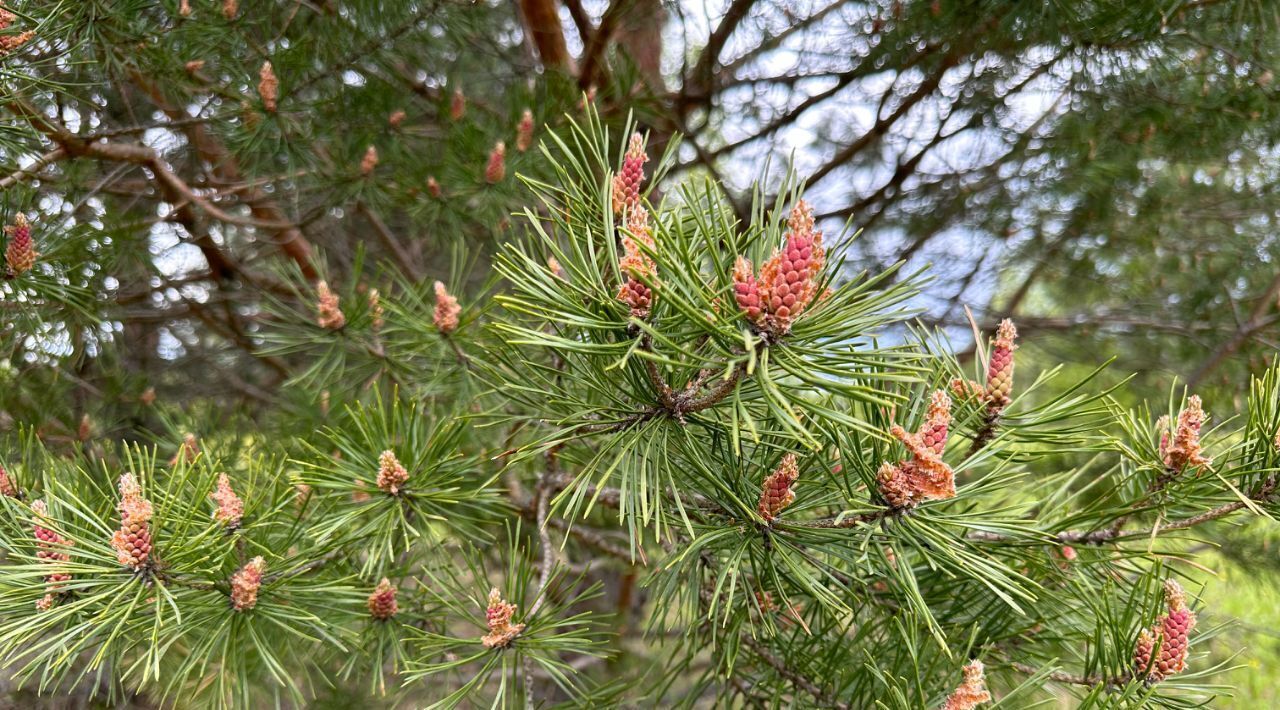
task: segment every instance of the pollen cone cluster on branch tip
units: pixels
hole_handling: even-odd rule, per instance
[[[614,213],[621,216],[626,210],[638,207],[640,202],[640,188],[644,178],[643,166],[649,160],[644,148],[643,137],[637,132],[630,137],[628,149],[624,155],[622,167],[612,180],[612,202]]]
[[[966,664],[962,670],[963,678],[962,682],[947,699],[942,706],[942,710],[972,710],[981,704],[990,702],[992,698],[986,687],[984,668],[982,662],[975,659]]]
[[[214,515],[215,520],[231,530],[239,527],[244,511],[244,506],[243,502],[234,491],[231,486],[229,478],[226,473],[220,473],[215,489],[209,496],[216,504]]]
[[[44,527],[41,523],[48,520],[47,506],[41,499],[33,502],[31,508],[35,516],[33,523],[33,531],[37,546],[37,559],[46,564],[62,564],[70,561],[70,556],[66,549],[73,543],[51,529]],[[51,607],[57,594],[63,592],[63,585],[71,579],[71,575],[63,572],[54,572],[45,576],[46,594],[42,599],[37,601],[37,608],[44,611]]]
[[[3,465],[0,465],[0,495],[13,498],[19,497],[19,491],[16,485],[9,475]]]
[[[385,492],[397,496],[402,486],[408,481],[409,473],[391,450],[384,450],[379,456],[379,469],[376,481],[378,487]]]
[[[360,164],[360,171],[363,176],[370,176],[376,168],[380,160],[378,152],[375,146],[369,144]]]
[[[531,110],[527,109],[523,111],[520,121],[517,126],[517,136],[516,147],[518,151],[522,153],[527,151],[532,145],[534,130],[534,118]]]
[[[235,611],[242,611],[250,609],[256,606],[258,593],[260,588],[265,567],[265,559],[261,556],[257,556],[233,574],[230,581],[231,593],[231,604]]]
[[[795,454],[788,453],[782,459],[773,472],[764,479],[758,504],[758,512],[766,522],[771,522],[778,518],[782,511],[794,501],[795,495],[791,488],[800,475]]]
[[[35,32],[29,30],[16,35],[12,35],[0,36],[0,58],[25,44],[35,37]],[[7,29],[17,17],[17,16],[0,5],[0,30]]]
[[[486,648],[506,648],[526,628],[524,623],[511,624],[511,620],[517,609],[516,605],[511,604],[503,599],[498,589],[494,586],[489,593],[486,612],[486,621],[489,632],[480,639]]]
[[[654,251],[656,246],[647,209],[637,202],[627,213],[625,228],[622,233],[623,256],[619,260],[619,270],[624,278],[617,295],[617,299],[630,306],[631,316],[639,318],[648,317],[653,300],[653,291],[642,279],[655,280],[657,273],[657,265],[645,250]]]
[[[887,462],[883,463],[877,474],[878,489],[885,501],[893,508],[907,508],[926,500],[952,498],[955,494],[954,472],[941,458],[946,443],[951,416],[950,412],[951,400],[944,391],[933,392],[924,422],[917,433],[910,433],[896,424],[889,432],[907,447],[912,457],[894,464]]]
[[[736,260],[732,274],[734,285],[734,296],[739,308],[749,321],[758,325],[764,325],[766,314],[764,309],[766,305],[756,278],[751,261],[739,255]]]
[[[34,248],[31,226],[25,214],[19,212],[14,219],[14,224],[6,226],[4,230],[7,237],[7,244],[5,250],[5,261],[9,271],[14,275],[20,275],[32,269],[38,255]]]
[[[459,89],[455,89],[452,94],[450,104],[450,116],[453,121],[457,121],[464,117],[467,104],[465,94]]]
[[[370,615],[376,620],[388,620],[398,612],[397,592],[396,586],[392,585],[388,578],[383,577],[366,601]]]
[[[1196,615],[1187,607],[1185,593],[1175,580],[1165,580],[1164,591],[1167,609],[1150,628],[1141,632],[1134,648],[1134,665],[1139,674],[1145,673],[1148,680],[1158,682],[1184,670],[1189,649],[1189,633],[1196,625]]]
[[[375,331],[380,330],[384,324],[384,309],[380,301],[380,294],[378,289],[374,288],[369,290],[367,298],[371,320],[371,328]]]
[[[965,399],[976,399],[985,404],[992,415],[999,414],[1011,401],[1013,389],[1014,361],[1013,353],[1017,348],[1015,342],[1017,335],[1016,327],[1010,319],[1003,319],[999,325],[988,361],[987,372],[987,380],[985,385],[957,378],[951,381],[950,386],[955,396]]]
[[[239,0],[223,0],[222,7],[222,13],[225,19],[229,20],[233,20],[238,13],[239,5]]]
[[[388,120],[388,125],[392,128],[396,128],[400,127],[407,116],[407,113],[403,110],[396,110],[389,115]]]
[[[758,280],[753,273],[751,262],[740,256],[736,262],[733,274],[735,297],[741,310],[750,321],[777,334],[786,333],[797,318],[819,297],[818,280],[825,263],[825,250],[822,244],[822,233],[816,231],[812,209],[805,200],[799,200],[791,211],[783,245],[762,265]]]
[[[461,312],[461,308],[456,298],[449,293],[443,282],[435,281],[434,288],[436,302],[433,314],[433,323],[442,334],[448,335],[455,331],[459,324],[459,316]]]
[[[495,184],[500,182],[504,179],[506,170],[505,164],[506,148],[504,141],[498,141],[489,153],[484,175],[486,182],[490,184]]]
[[[1001,409],[1009,403],[1012,391],[1014,368],[1013,352],[1016,348],[1014,341],[1017,336],[1016,328],[1011,320],[1005,318],[999,325],[989,360],[987,376],[986,395],[989,407]]]
[[[118,486],[121,497],[118,507],[121,519],[121,527],[112,535],[111,546],[116,551],[119,564],[138,570],[143,569],[149,562],[152,545],[149,523],[153,513],[151,503],[142,496],[141,486],[132,473],[126,473],[119,478]]]
[[[277,109],[278,89],[279,83],[274,71],[272,63],[268,60],[264,62],[259,71],[260,81],[258,85],[258,91],[265,110],[270,113],[275,113]]]
[[[1211,460],[1202,455],[1202,448],[1200,440],[1200,430],[1207,418],[1199,396],[1194,395],[1189,398],[1186,406],[1179,412],[1176,427],[1171,436],[1168,430],[1168,419],[1163,417],[1157,427],[1163,430],[1159,451],[1164,464],[1171,471],[1180,471],[1189,466],[1193,467],[1208,466]]]
[[[318,282],[316,286],[317,300],[317,323],[320,327],[330,330],[337,330],[343,328],[346,322],[345,316],[340,308],[339,298],[330,288],[324,280]]]

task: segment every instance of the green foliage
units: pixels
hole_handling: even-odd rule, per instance
[[[15,3],[37,40],[1,60],[5,225],[22,212],[36,225],[37,268],[0,280],[0,426],[8,485],[0,501],[0,666],[23,690],[176,706],[704,706],[941,707],[971,659],[984,661],[992,708],[1064,701],[1083,707],[1194,707],[1225,702],[1238,679],[1239,599],[1205,579],[1205,560],[1249,565],[1266,556],[1280,473],[1280,373],[1267,350],[1275,292],[1269,59],[1274,18],[1255,4],[847,3],[808,7],[733,2],[711,37],[684,37],[678,88],[607,38],[596,76],[584,74],[592,37],[643,38],[642,17],[587,17],[577,67],[547,67],[526,15],[509,3],[251,2],[227,13],[217,2]],[[738,257],[760,268],[793,239],[801,195],[817,206],[826,267],[806,279],[815,297],[793,322],[751,321],[738,307]],[[1007,404],[985,396],[990,347],[979,325],[954,318],[980,274],[983,325],[1006,310],[1041,333],[1018,356],[1017,384]],[[1135,642],[1169,611],[1169,580],[1182,580],[1198,618],[1186,668],[1161,680],[1134,663]],[[126,472],[151,504],[149,560],[127,565],[114,548]],[[1210,421],[1196,436],[1211,464],[1171,465],[1168,446],[1191,394],[1203,394]],[[638,203],[616,206],[612,182],[634,130],[651,151]],[[943,469],[951,491],[898,503],[885,477],[923,463]],[[931,240],[960,230],[967,241],[930,272]],[[763,138],[811,149],[779,172]],[[763,494],[793,464],[799,477],[776,510]],[[1037,92],[1061,97],[1032,122],[1016,108]],[[618,297],[629,279],[653,294],[644,312]],[[537,147],[518,149],[517,120],[530,110]],[[484,174],[497,142],[506,142],[505,180]],[[223,475],[243,507],[231,520],[217,494]],[[457,329],[436,313],[448,293],[460,301]],[[508,602],[511,636],[485,643]],[[379,616],[373,594],[391,587],[397,611]],[[279,82],[277,97],[258,87],[267,60]],[[779,53],[794,53],[797,73],[775,77]],[[641,208],[648,214],[651,244],[627,218]],[[829,114],[817,127],[799,117],[815,106]],[[936,441],[939,401],[954,393]],[[1207,558],[1205,540],[1231,543]]]

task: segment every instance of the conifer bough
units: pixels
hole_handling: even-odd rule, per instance
[[[311,281],[298,269],[255,333],[267,355],[308,364],[288,381],[288,422],[224,428],[186,416],[172,422],[159,448],[103,442],[89,426],[71,447],[30,435],[14,441],[0,471],[0,535],[6,551],[0,594],[0,658],[18,683],[59,693],[89,674],[108,679],[100,692],[141,694],[164,704],[249,707],[312,702],[330,686],[411,706],[635,705],[692,700],[703,705],[873,707],[879,704],[958,710],[1072,694],[1084,704],[1192,703],[1210,699],[1212,662],[1182,578],[1187,539],[1217,519],[1275,508],[1280,377],[1273,369],[1255,383],[1238,424],[1206,429],[1203,403],[1191,395],[1164,420],[1120,407],[1092,382],[1054,370],[1014,381],[1016,328],[1000,323],[987,358],[967,375],[940,335],[908,327],[917,274],[848,274],[837,268],[849,236],[823,234],[794,177],[774,204],[755,204],[745,225],[712,180],[662,183],[675,149],[649,157],[644,136],[629,129],[621,146],[589,105],[567,131],[540,131],[551,179],[506,174],[504,146],[472,181],[527,187],[534,200],[492,264],[503,283],[489,300],[460,272],[412,279],[393,266]],[[513,129],[519,160],[532,159],[530,114]],[[438,101],[460,122],[467,104],[458,91]],[[360,172],[393,171],[370,149]],[[185,411],[152,395],[146,410]],[[264,69],[260,98],[274,97]],[[44,268],[21,274],[39,286]]]

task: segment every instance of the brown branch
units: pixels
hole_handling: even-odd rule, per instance
[[[1275,304],[1280,293],[1280,273],[1277,273],[1266,289],[1257,299],[1249,318],[1239,326],[1236,332],[1231,337],[1216,348],[1193,372],[1187,379],[1187,386],[1193,390],[1224,361],[1241,348],[1254,334],[1268,323],[1267,314]]]
[[[407,250],[399,240],[390,230],[378,214],[370,209],[364,202],[360,200],[356,205],[356,209],[370,224],[384,247],[391,253],[399,267],[416,282],[423,280],[424,276]]]
[[[60,146],[36,159],[31,165],[19,169],[0,180],[0,190],[5,190],[35,175],[42,169],[48,165],[68,156],[66,150]]]
[[[605,51],[622,17],[635,0],[613,0],[602,17],[600,23],[585,44],[578,81],[579,87],[584,90],[596,85],[599,75],[603,74],[603,67]]]
[[[541,61],[546,68],[563,71],[570,73],[574,72],[573,61],[569,54],[563,33],[555,0],[519,0],[519,6],[525,28],[532,38],[540,56]]]
[[[288,220],[276,201],[260,189],[252,188],[245,191],[240,199],[249,206],[251,215],[259,222],[252,226],[261,226],[272,231],[278,246],[299,268],[304,277],[311,282],[320,278],[312,259],[312,247],[297,225]],[[210,133],[204,123],[184,124],[183,129],[199,156],[212,167],[214,176],[225,185],[238,185],[244,182],[236,159],[218,139]],[[150,97],[154,104],[173,121],[187,119],[185,111],[169,102],[155,83],[135,72],[132,78]],[[237,218],[223,221],[235,222]]]
[[[684,85],[692,88],[695,93],[703,94],[710,92],[715,82],[715,72],[719,64],[719,58],[727,42],[747,15],[756,0],[733,0],[708,39],[707,45],[700,54],[698,61],[685,78]]]
[[[1085,676],[1081,675],[1075,675],[1060,671],[1053,671],[1044,676],[1047,679],[1058,683],[1094,687],[1103,685],[1110,686],[1117,686],[1127,684],[1133,677],[1131,673],[1126,673],[1109,679],[1098,675]],[[1027,664],[1016,662],[1010,662],[1010,667],[1019,672],[1030,675],[1040,674],[1041,670]]]
[[[1060,544],[1078,544],[1099,545],[1125,538],[1137,537],[1147,539],[1167,532],[1184,530],[1225,517],[1249,506],[1249,502],[1256,503],[1266,503],[1275,496],[1280,479],[1273,474],[1249,497],[1249,501],[1236,500],[1195,515],[1155,525],[1148,530],[1124,532],[1123,527],[1129,516],[1122,516],[1105,528],[1087,531],[1065,531],[1054,534],[1051,539]],[[991,542],[1006,542],[1011,540],[1010,536],[986,532],[973,532],[965,536],[968,540]]]
[[[783,660],[776,657],[753,638],[743,637],[743,644],[749,648],[762,660],[771,667],[780,675],[802,689],[817,701],[822,707],[835,708],[839,710],[849,710],[849,705],[828,694],[803,675],[790,668]]]

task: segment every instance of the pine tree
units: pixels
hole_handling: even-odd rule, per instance
[[[553,179],[525,181],[536,197],[494,263],[508,285],[489,309],[453,296],[441,284],[379,283],[378,316],[356,290],[310,292],[312,307],[280,311],[262,336],[314,361],[294,386],[313,395],[322,424],[284,440],[226,428],[146,446],[90,438],[71,448],[26,433],[6,467],[1,657],[20,683],[64,693],[88,674],[104,679],[107,697],[139,694],[165,704],[236,706],[306,702],[335,688],[406,704],[613,704],[685,699],[730,704],[968,708],[1028,702],[1056,689],[1092,705],[1194,703],[1214,696],[1197,610],[1205,605],[1171,562],[1203,524],[1270,505],[1277,485],[1280,371],[1257,380],[1240,425],[1218,424],[1213,407],[1194,396],[1173,399],[1165,417],[1123,407],[1091,378],[1064,384],[1062,371],[1015,377],[1015,327],[1004,324],[970,375],[934,331],[902,328],[923,274],[847,274],[833,268],[850,235],[820,233],[798,182],[743,229],[716,183],[694,179],[657,198],[651,188],[673,159],[675,144],[645,165],[643,133],[619,140],[590,114],[542,143]],[[340,377],[373,373],[352,391]]]
[[[1200,540],[1227,535],[1217,521],[1259,519],[1274,511],[1280,453],[1280,376],[1266,351],[1275,293],[1268,146],[1274,21],[1259,6],[946,2],[783,4],[736,1],[677,49],[684,65],[664,73],[659,2],[564,7],[581,42],[567,42],[555,0],[497,3],[99,1],[8,4],[0,16],[4,90],[0,430],[0,665],[21,693],[174,706],[619,706],[1018,707],[1064,697],[1080,706],[1195,706],[1225,696],[1214,599],[1195,580]],[[948,162],[957,132],[995,132],[1007,150],[988,163]],[[1001,259],[946,258],[934,272],[916,267],[960,227]],[[821,162],[768,162],[818,110],[828,116],[811,145]],[[1127,382],[1126,365],[1146,366],[1154,354],[1196,386],[1160,379],[1168,401],[1144,405],[1156,375]],[[1028,123],[1013,105],[1048,85],[1063,96]],[[1084,325],[1094,352],[1059,357],[1054,336]],[[869,126],[848,118],[850,93],[878,107]],[[956,318],[985,278],[977,320]],[[916,139],[924,109],[946,118]],[[953,348],[957,322],[975,336]],[[799,59],[780,73],[777,50]],[[1097,352],[1123,360],[1096,370]]]

